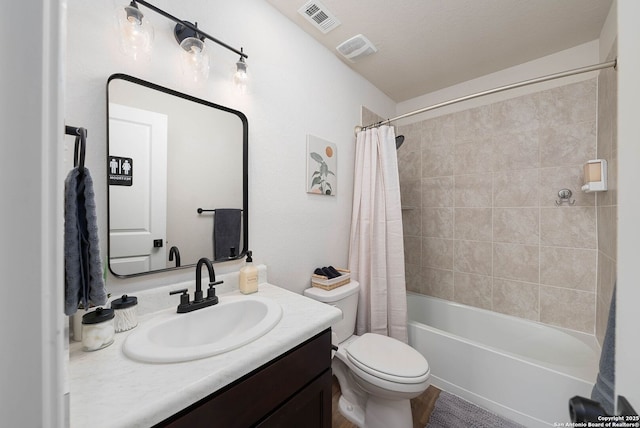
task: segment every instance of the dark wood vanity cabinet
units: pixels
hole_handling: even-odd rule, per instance
[[[279,427],[331,428],[331,343],[330,328],[321,333],[283,354],[270,362],[160,423],[155,427],[187,428],[207,427],[236,428],[257,427],[264,428]]]

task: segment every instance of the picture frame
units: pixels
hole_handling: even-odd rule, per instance
[[[307,193],[329,196],[336,196],[337,192],[337,158],[338,154],[336,145],[321,138],[311,135],[307,135],[307,167],[306,171],[307,177]]]

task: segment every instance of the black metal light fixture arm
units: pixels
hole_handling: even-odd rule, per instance
[[[237,54],[246,59],[248,59],[248,55],[242,51],[234,48],[210,35],[205,32],[201,29],[190,23],[182,20],[155,6],[144,0],[133,0],[132,3],[140,4],[165,17],[171,20],[176,23],[184,26],[225,48]]]

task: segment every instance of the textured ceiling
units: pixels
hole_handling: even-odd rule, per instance
[[[307,0],[266,0],[272,5],[394,100],[399,102],[532,60],[597,39],[613,0],[320,0],[340,21],[341,25],[324,35],[297,12]],[[352,63],[343,58],[335,48],[344,41],[360,33],[366,36],[378,49],[377,53],[360,59]]]

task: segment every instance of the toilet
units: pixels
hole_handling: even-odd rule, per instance
[[[339,400],[339,410],[346,419],[362,428],[408,428],[413,427],[410,400],[424,392],[429,385],[430,370],[426,359],[417,351],[401,341],[378,334],[368,333],[358,336],[354,334],[358,301],[359,284],[356,280],[331,290],[312,287],[304,290],[304,295],[315,300],[334,306],[342,311],[342,319],[332,326],[332,343],[338,346],[338,350],[332,353],[332,370],[340,385],[342,395]]]

